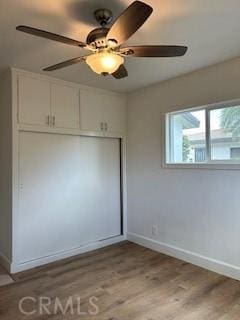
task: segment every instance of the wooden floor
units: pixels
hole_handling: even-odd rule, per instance
[[[0,288],[0,320],[45,319],[56,319],[133,320],[240,320],[240,282],[222,276],[170,257],[152,251],[128,242],[125,242],[74,258],[56,263],[27,272],[15,275],[16,283]],[[62,303],[67,301],[68,297],[81,297],[81,312],[87,312],[88,314],[77,316],[69,312],[63,316],[59,313],[50,315],[37,313],[31,316],[22,315],[18,309],[18,301],[25,296],[30,296],[37,300],[41,297],[50,297],[53,305],[56,297],[60,299]],[[94,316],[89,314],[90,310],[96,310],[88,303],[93,296],[98,298],[97,304],[100,312]],[[33,301],[29,301],[24,307],[30,312],[34,306]]]

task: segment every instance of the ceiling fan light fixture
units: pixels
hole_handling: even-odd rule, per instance
[[[103,8],[95,11],[94,16],[101,27],[95,28],[89,33],[85,42],[83,42],[43,30],[24,25],[16,26],[17,30],[36,36],[55,41],[65,44],[82,48],[91,51],[91,55],[85,55],[61,62],[43,69],[45,71],[52,71],[67,67],[84,61],[96,74],[107,75],[111,74],[116,79],[122,79],[128,76],[127,68],[124,65],[124,61],[128,56],[135,57],[146,57],[150,58],[165,57],[179,57],[185,55],[188,48],[186,46],[172,45],[147,45],[127,46],[123,45],[146,21],[153,12],[153,8],[140,0],[134,0],[119,16],[110,27],[108,26],[113,17],[111,10]]]
[[[124,58],[121,56],[117,54],[110,52],[99,52],[101,53],[97,53],[87,56],[86,61],[86,62],[90,67],[92,70],[98,74],[111,74],[118,70],[120,66],[124,63]]]

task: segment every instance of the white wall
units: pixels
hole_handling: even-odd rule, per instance
[[[161,117],[164,112],[172,111],[183,108],[240,98],[240,60],[233,60],[167,81],[151,87],[129,94],[128,105],[128,136],[127,159],[128,195],[128,227],[129,239],[145,245],[234,277],[240,279],[240,171],[195,169],[163,169],[161,162],[163,150],[162,139]],[[156,236],[152,235],[152,225],[157,225],[160,233]]]
[[[11,105],[11,97],[10,76],[10,72],[2,78],[0,78],[0,106],[1,110],[0,125],[0,191],[0,262],[5,266],[9,265],[9,261],[11,261],[12,234],[11,229],[11,203],[12,191],[11,193],[12,185],[12,177],[11,173],[12,163],[12,150],[11,146],[12,134],[12,124],[11,111],[9,108]]]

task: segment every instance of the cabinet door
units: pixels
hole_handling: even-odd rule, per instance
[[[51,84],[51,103],[52,123],[55,127],[64,128],[79,128],[80,124],[79,117],[79,90],[76,88],[55,84]]]
[[[104,98],[104,115],[105,123],[107,123],[107,128],[106,126],[107,131],[112,132],[123,132],[125,131],[126,119],[126,108],[125,97],[119,96],[109,95],[105,95]]]
[[[48,121],[50,114],[50,83],[46,81],[36,79],[29,77],[23,76],[19,76],[18,83],[18,106],[19,122],[23,124],[30,124],[44,126],[49,126]]]
[[[80,93],[80,110],[81,128],[82,130],[95,131],[101,131],[102,129],[101,123],[105,122],[104,121],[104,115],[105,107],[102,95],[101,95],[92,91],[82,90]]]
[[[82,90],[80,93],[80,108],[81,112],[80,116],[81,120],[81,126],[82,130],[98,131],[102,130],[102,123],[107,123],[108,131],[113,132],[125,132],[125,102],[124,97],[119,96],[110,94],[101,93],[97,93],[93,91]],[[106,129],[104,124],[103,128]]]

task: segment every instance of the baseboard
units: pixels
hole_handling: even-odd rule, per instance
[[[240,281],[240,267],[239,267],[220,261],[192,252],[164,243],[133,233],[128,233],[126,238],[130,241],[158,252],[177,258],[190,263],[226,276]]]
[[[10,273],[14,274],[15,273],[21,272],[27,270],[40,266],[60,260],[81,254],[101,248],[107,246],[126,240],[126,236],[122,235],[120,236],[119,236],[104,240],[85,245],[83,246],[59,253],[53,255],[22,263],[18,264],[17,263],[13,263],[11,264]]]
[[[9,259],[2,253],[0,251],[0,264],[4,269],[10,273],[11,269],[11,263]]]

